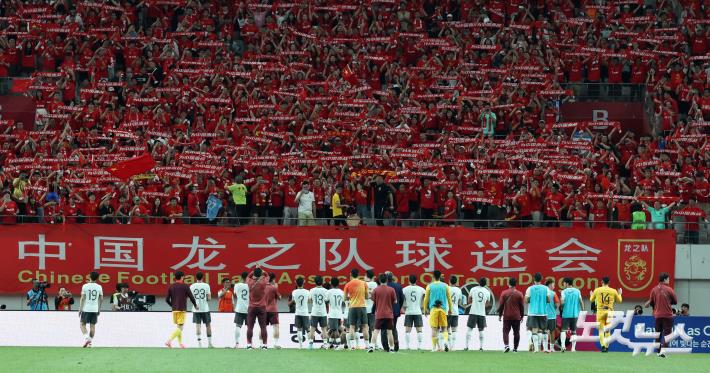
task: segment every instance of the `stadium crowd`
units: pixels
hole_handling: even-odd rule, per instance
[[[669,215],[686,222],[684,230],[697,233],[708,211],[710,159],[707,140],[710,111],[710,26],[710,10],[701,0],[619,1],[556,0],[462,1],[261,1],[181,0],[78,2],[67,0],[4,1],[0,10],[0,77],[13,77],[12,90],[32,97],[38,106],[35,123],[0,120],[0,183],[4,195],[0,207],[4,223],[13,223],[18,213],[23,221],[104,223],[172,223],[205,221],[227,216],[226,223],[261,223],[265,217],[294,222],[302,212],[295,198],[308,180],[316,219],[355,215],[383,224],[384,219],[437,218],[450,225],[460,219],[477,220],[476,226],[519,224],[555,224],[566,219],[578,226],[630,226],[633,212],[646,207],[654,227],[664,227]],[[563,122],[559,105],[583,91],[604,89],[611,95],[632,84],[646,87],[636,95],[654,104],[656,127],[650,137],[622,130],[618,122]],[[158,163],[152,171],[124,181],[109,174],[111,165],[147,153]]]

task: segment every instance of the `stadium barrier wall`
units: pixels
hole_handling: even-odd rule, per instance
[[[77,312],[52,312],[6,311],[0,313],[0,346],[38,346],[75,347],[83,344],[83,338],[80,332]],[[163,347],[166,339],[174,329],[170,312],[140,312],[136,313],[104,312],[100,314],[93,343],[93,347]],[[693,353],[710,353],[710,317],[676,317],[675,322],[676,326],[682,323],[686,334],[693,338],[691,342],[674,341],[670,347],[693,347]],[[230,313],[212,313],[213,343],[218,348],[234,348],[234,315]],[[284,348],[298,348],[293,313],[281,313],[279,317],[280,321],[280,346]],[[504,346],[502,338],[502,324],[496,316],[488,316],[484,350],[502,350]],[[645,324],[646,331],[653,327],[653,318],[649,316],[635,316],[630,331],[621,334],[635,342],[642,341],[633,336],[640,324]],[[188,313],[182,339],[187,347],[198,347],[194,327]],[[456,335],[455,349],[460,350],[465,347],[466,325],[468,316],[459,316],[459,325]],[[423,350],[431,349],[431,332],[425,316],[423,332]],[[577,347],[579,351],[598,351],[598,343],[579,343]],[[406,349],[402,316],[397,324],[401,348]],[[521,329],[520,351],[526,351],[528,333],[523,325]],[[612,343],[611,350],[631,353],[632,349],[621,343]],[[479,346],[478,334],[475,330],[470,346],[477,350]],[[246,342],[246,327],[243,327],[239,346],[244,347]],[[416,332],[412,330],[411,338],[413,347],[416,348]],[[257,325],[255,329],[255,345],[259,346],[258,340],[259,330]],[[319,348],[322,341],[317,333],[315,347]],[[593,321],[595,316],[589,315],[586,320]],[[271,338],[271,327],[267,327]],[[512,332],[509,338],[512,345]],[[268,341],[270,347],[273,341]],[[202,346],[206,346],[205,339]]]
[[[534,272],[539,272],[561,284],[563,277],[573,277],[573,284],[585,293],[597,287],[602,276],[609,276],[616,285],[624,288],[624,296],[631,299],[645,298],[660,272],[669,272],[674,279],[675,261],[675,239],[673,230],[637,230],[557,228],[479,230],[460,227],[409,228],[389,227],[360,227],[350,230],[327,227],[282,227],[252,226],[240,228],[188,225],[50,225],[21,224],[0,228],[0,258],[4,270],[0,272],[0,294],[24,294],[34,278],[54,284],[52,290],[62,286],[77,295],[89,271],[98,270],[105,293],[110,293],[117,283],[126,281],[132,289],[149,294],[163,294],[175,270],[181,270],[190,276],[199,271],[205,272],[207,281],[216,292],[224,278],[237,278],[242,271],[247,271],[259,264],[267,271],[275,272],[283,293],[290,293],[298,276],[305,276],[307,287],[312,285],[315,275],[338,276],[342,283],[348,280],[350,268],[374,269],[376,273],[391,270],[401,283],[406,283],[409,274],[418,274],[420,284],[429,283],[433,269],[457,276],[460,284],[473,283],[485,276],[496,295],[506,288],[508,277],[517,277],[520,287],[531,285]],[[192,283],[192,275],[185,282]]]

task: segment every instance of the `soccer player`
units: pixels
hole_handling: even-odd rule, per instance
[[[461,289],[457,286],[458,284],[458,277],[455,275],[451,275],[449,281],[450,285],[449,288],[451,296],[453,307],[451,308],[450,313],[447,317],[447,322],[449,331],[450,349],[454,350],[456,346],[456,336],[458,324],[459,312],[459,305],[464,305],[464,302]]]
[[[668,347],[668,343],[665,337],[672,333],[673,327],[673,316],[672,305],[677,305],[677,298],[673,289],[669,286],[670,278],[668,273],[663,272],[659,276],[659,284],[651,290],[649,299],[645,303],[645,307],[653,306],[653,315],[655,319],[655,331],[659,333],[659,350],[658,357],[664,358],[666,357],[664,349]]]
[[[331,349],[335,348],[339,350],[343,348],[340,344],[340,333],[342,325],[344,294],[342,290],[338,288],[339,284],[338,278],[334,276],[331,280],[331,289],[327,290],[327,297],[326,299],[329,306],[328,315],[328,327],[329,331],[328,340],[328,344]]]
[[[534,352],[539,352],[541,342],[545,345],[547,322],[547,304],[553,301],[548,288],[541,284],[542,276],[539,272],[534,274],[534,284],[526,290],[525,301],[529,304],[527,324],[531,331]]]
[[[369,297],[368,286],[364,281],[359,279],[359,270],[355,268],[351,270],[351,280],[345,285],[344,290],[345,297],[349,302],[350,307],[348,317],[350,326],[349,341],[349,347],[354,350],[356,343],[355,341],[356,337],[355,332],[357,327],[362,327],[363,336],[367,344],[370,340],[367,309],[366,306],[366,299]]]
[[[623,290],[619,287],[618,291],[610,287],[609,286],[609,277],[602,277],[602,286],[597,288],[591,292],[590,301],[594,302],[597,310],[596,315],[597,322],[599,325],[599,336],[601,348],[601,352],[605,353],[608,352],[608,345],[606,340],[611,334],[605,329],[608,324],[608,319],[609,313],[614,311],[615,302],[622,302],[622,294]]]
[[[387,285],[387,275],[382,273],[379,277],[379,286],[372,292],[372,297],[376,311],[375,314],[375,329],[372,335],[372,341],[367,353],[372,353],[381,330],[386,330],[387,334],[387,340],[389,348],[389,352],[395,353],[393,329],[394,328],[393,317],[393,305],[397,303],[396,293],[394,289]]]
[[[480,345],[479,350],[482,351],[484,344],[484,331],[486,327],[486,309],[490,307],[492,303],[493,296],[486,286],[487,282],[487,278],[480,278],[477,286],[472,289],[469,294],[469,301],[471,306],[467,323],[467,331],[465,345],[465,350],[469,350],[474,328],[478,328]]]
[[[520,339],[520,326],[524,313],[524,297],[522,293],[516,289],[517,279],[511,277],[508,282],[509,288],[502,292],[499,305],[497,311],[499,317],[499,321],[503,319],[503,337],[505,348],[504,352],[507,353],[510,351],[509,344],[509,334],[512,327],[514,338],[513,353],[517,352]]]
[[[310,290],[310,299],[312,303],[310,319],[309,349],[313,349],[313,345],[314,341],[316,328],[320,327],[320,334],[324,342],[327,341],[326,329],[327,325],[327,313],[326,308],[327,290],[323,286],[323,280],[321,276],[316,276],[315,281],[316,287]]]
[[[258,264],[253,271],[247,276],[247,284],[249,288],[249,305],[247,313],[247,349],[253,349],[252,339],[254,326],[258,319],[260,328],[261,348],[267,350],[267,340],[268,336],[267,331],[266,290],[269,285],[269,276],[263,272]]]
[[[185,274],[181,271],[176,271],[174,275],[175,282],[169,286],[168,292],[165,300],[167,304],[171,306],[173,321],[176,325],[176,329],[171,335],[165,344],[168,348],[172,348],[172,341],[177,338],[180,348],[186,348],[182,341],[182,334],[187,306],[187,300],[189,299],[196,310],[200,310],[188,285],[185,284],[183,278]]]
[[[208,348],[215,348],[212,344],[211,317],[209,309],[209,302],[211,299],[211,290],[209,285],[203,281],[204,277],[204,273],[198,271],[195,276],[196,280],[194,284],[190,285],[190,289],[197,303],[197,307],[193,308],[193,322],[196,326],[196,331],[198,346],[202,348],[201,331],[201,323],[205,324],[208,343]]]
[[[375,314],[374,316],[373,306],[374,302],[371,298],[371,295],[375,288],[378,286],[375,280],[375,276],[374,271],[371,269],[366,271],[365,281],[367,288],[367,295],[365,299],[367,316],[367,322],[369,330],[370,331],[374,330]],[[382,348],[381,342],[378,339],[377,344],[377,348]],[[365,341],[370,341],[366,337]],[[356,329],[360,327],[357,325]],[[359,342],[359,339],[356,340]]]
[[[567,332],[570,332],[571,351],[576,352],[576,338],[577,320],[581,309],[584,310],[584,304],[579,290],[572,285],[572,278],[567,277],[563,279],[564,288],[561,293],[562,314],[561,347],[562,352],[566,352],[566,340]]]
[[[235,326],[235,349],[239,349],[239,344],[242,326],[246,323],[248,314],[249,298],[249,287],[246,282],[249,273],[244,271],[241,275],[241,281],[234,285],[233,293],[236,305],[234,307],[235,316],[234,320]]]
[[[422,304],[425,293],[425,289],[420,286],[416,285],[417,279],[417,275],[409,275],[409,285],[403,289],[404,297],[404,304],[405,318],[404,322],[405,330],[405,339],[407,346],[407,348],[411,350],[410,335],[412,327],[416,327],[417,339],[417,350],[421,350],[423,339],[423,335],[422,328],[423,324],[422,317]]]
[[[437,351],[437,346],[440,347],[443,345],[444,351],[449,352],[447,326],[448,328],[447,316],[451,311],[453,305],[449,288],[445,283],[441,282],[441,272],[435,269],[434,274],[434,281],[427,286],[424,299],[424,313],[430,315],[430,326],[432,329],[432,352]]]
[[[279,329],[278,306],[278,301],[281,297],[278,291],[278,287],[275,281],[275,273],[269,273],[269,283],[266,289],[266,295],[265,293],[266,301],[267,325],[272,325],[272,330],[273,348],[277,349],[281,348],[278,341],[280,336]]]
[[[303,347],[303,342],[305,339],[305,332],[310,325],[308,305],[311,300],[309,291],[303,288],[304,282],[304,278],[299,276],[296,280],[297,289],[292,292],[292,303],[295,304],[295,325],[297,329],[297,336],[299,345],[299,349]]]
[[[99,275],[97,272],[94,271],[89,274],[89,280],[82,287],[79,309],[80,325],[80,329],[85,339],[83,347],[91,347],[92,341],[95,334],[95,327],[103,300],[103,294],[102,287],[97,282]],[[86,325],[88,324],[90,325],[88,335]]]
[[[553,279],[547,279],[546,284],[551,300],[547,305],[546,310],[547,323],[546,326],[545,335],[543,335],[543,346],[546,353],[548,353],[554,350],[555,333],[557,324],[557,312],[560,302],[558,297],[554,290],[555,288],[555,283]]]

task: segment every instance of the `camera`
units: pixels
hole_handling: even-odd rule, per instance
[[[150,309],[156,302],[155,295],[143,295],[136,291],[129,291],[128,294],[134,306],[134,311],[141,312],[145,312],[150,311]]]
[[[44,290],[51,287],[51,284],[45,281],[42,281],[37,283],[39,290]]]

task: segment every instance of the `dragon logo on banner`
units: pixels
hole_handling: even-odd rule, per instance
[[[654,270],[655,247],[654,240],[636,240],[622,239],[618,241],[618,278],[624,288],[633,291],[640,291],[645,289],[651,284]]]

